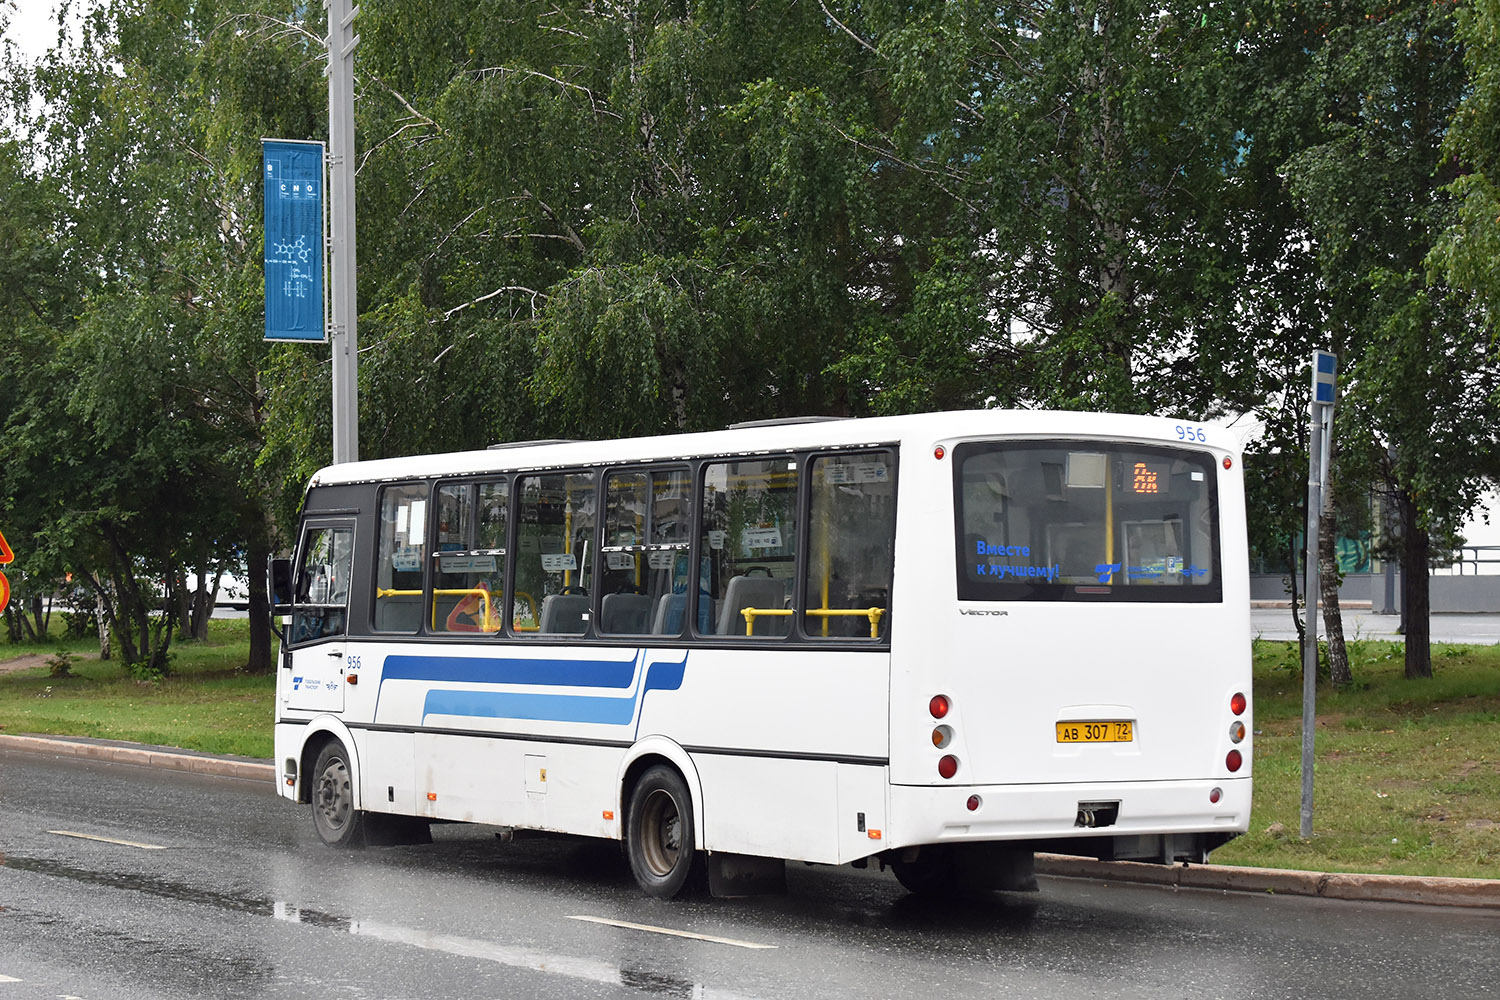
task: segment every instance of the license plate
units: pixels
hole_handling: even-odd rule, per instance
[[[1109,743],[1133,741],[1133,721],[1110,720],[1108,721],[1092,721],[1060,722],[1056,723],[1056,742],[1061,743]]]

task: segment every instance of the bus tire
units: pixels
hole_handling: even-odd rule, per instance
[[[633,787],[629,805],[626,849],[633,875],[641,889],[649,896],[664,899],[676,898],[688,890],[698,865],[691,795],[682,777],[671,767],[656,765],[646,771]]]
[[[346,847],[361,846],[363,842],[363,814],[354,808],[351,771],[348,752],[340,741],[332,739],[320,749],[312,774],[311,797],[315,829],[320,839],[329,846]]]

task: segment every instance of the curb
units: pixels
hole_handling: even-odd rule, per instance
[[[86,758],[113,762],[270,782],[276,778],[272,762],[249,758],[209,756],[173,748],[148,747],[112,741],[84,741],[62,737],[8,735],[0,734],[0,747],[30,752]]]
[[[1357,901],[1410,903],[1500,910],[1500,879],[1481,879],[1330,873],[1181,863],[1166,865],[1126,861],[1103,862],[1095,859],[1040,853],[1036,854],[1036,873],[1055,876],[1199,889],[1293,895]],[[205,755],[176,748],[148,747],[121,742],[73,738],[0,734],[0,748],[271,782],[276,779],[274,765],[271,761]]]
[[[1187,888],[1307,896],[1355,901],[1390,902],[1500,909],[1500,879],[1483,879],[1334,873],[1178,863],[1166,865],[1126,861],[1103,862],[1092,859],[1038,853],[1035,867],[1039,874]]]

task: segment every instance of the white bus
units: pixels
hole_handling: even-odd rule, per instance
[[[330,845],[425,834],[431,821],[456,821],[622,840],[636,881],[651,896],[678,896],[706,869],[714,893],[769,889],[783,877],[785,861],[891,867],[908,889],[1031,888],[1034,851],[1153,861],[1198,860],[1248,827],[1251,802],[1249,592],[1240,452],[1224,429],[1167,418],[1065,412],[971,411],[882,418],[759,423],[712,432],[624,440],[530,443],[474,452],[346,464],[319,471],[308,487],[295,558],[272,564],[274,603],[287,620],[277,684],[275,750],[282,796],[311,806],[318,834]]]

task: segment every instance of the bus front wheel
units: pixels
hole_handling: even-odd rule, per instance
[[[313,771],[311,794],[314,823],[318,836],[325,844],[342,847],[355,846],[362,842],[362,815],[354,806],[352,787],[352,774],[347,751],[341,742],[332,739],[319,752]]]
[[[643,891],[652,897],[666,899],[678,897],[688,889],[697,866],[697,857],[691,797],[685,782],[675,770],[664,766],[655,766],[644,772],[631,793],[626,839],[628,855],[633,875]]]

